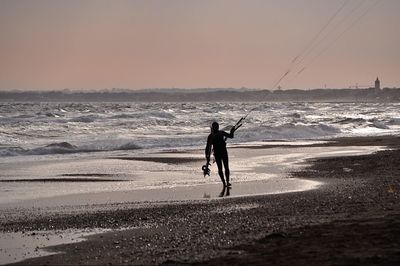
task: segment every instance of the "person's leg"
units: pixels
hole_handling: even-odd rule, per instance
[[[226,185],[223,172],[222,167],[222,161],[221,157],[217,156],[219,157],[215,156],[215,160],[217,164],[218,169],[218,173],[222,182],[224,186]]]
[[[230,181],[229,183],[230,178],[229,161],[228,155],[227,153],[222,157],[225,173],[226,181],[228,186],[230,185]]]
[[[219,195],[219,197],[224,197],[225,196],[225,192],[227,187],[225,186],[223,186],[223,188]]]

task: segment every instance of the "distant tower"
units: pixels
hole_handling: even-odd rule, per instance
[[[375,81],[375,90],[380,90],[380,79],[379,81],[378,76]]]

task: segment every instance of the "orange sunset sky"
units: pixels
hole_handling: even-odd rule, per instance
[[[190,88],[241,87],[270,89],[288,69],[292,70],[279,84],[284,88],[316,88],[320,87],[343,88],[352,85],[371,85],[378,75],[384,87],[400,87],[400,0],[394,0],[164,0],[111,1],[101,0],[0,0],[0,90],[27,89],[32,90],[129,88],[133,89],[154,88]],[[303,57],[292,63],[293,58],[303,52]],[[313,47],[308,44],[317,37]]]

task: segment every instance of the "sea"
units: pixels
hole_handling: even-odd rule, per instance
[[[186,149],[203,147],[213,121],[217,121],[221,128],[228,131],[242,116],[248,115],[231,143],[244,143],[256,141],[323,139],[335,137],[395,134],[400,133],[400,103],[235,103],[99,103],[0,103],[0,157],[58,155],[76,153],[90,153],[138,149],[145,150]]]
[[[236,186],[230,196],[248,194],[281,193],[317,188],[316,182],[284,178],[286,174],[310,158],[325,156],[367,154],[380,149],[364,147],[295,148],[299,144],[325,141],[335,137],[387,135],[400,135],[400,103],[300,103],[296,102],[278,103],[247,102],[179,103],[120,103],[89,102],[85,103],[0,103],[0,209],[9,208],[13,203],[22,206],[46,206],[51,203],[70,205],[157,200],[155,201],[207,198],[219,197],[220,183],[215,164],[211,166],[211,176],[204,176],[200,168],[204,162],[204,150],[211,123],[217,120],[221,129],[228,131],[241,117],[246,117],[232,139],[227,139],[231,166],[231,181]],[[289,144],[294,147],[290,149],[230,149],[234,146],[268,145]],[[187,190],[195,185],[200,189]],[[247,183],[241,189],[236,185]],[[175,157],[174,161],[164,157]],[[255,184],[250,182],[264,182]]]

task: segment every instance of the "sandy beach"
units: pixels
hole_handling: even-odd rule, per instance
[[[234,184],[231,191],[221,191],[220,184],[198,185],[204,187],[191,190],[187,187],[178,188],[172,193],[179,195],[176,199],[164,194],[165,190],[153,191],[154,195],[163,195],[156,199],[146,198],[145,191],[136,198],[145,197],[146,201],[138,201],[114,192],[108,195],[108,200],[104,202],[105,192],[92,202],[79,197],[62,206],[58,204],[69,197],[49,198],[37,201],[34,207],[25,202],[2,208],[1,227],[3,233],[1,255],[6,256],[7,248],[5,235],[20,236],[21,240],[42,237],[42,242],[49,242],[43,250],[39,244],[37,251],[44,250],[52,254],[20,261],[22,257],[9,259],[7,263],[17,260],[16,264],[78,265],[85,264],[105,265],[116,264],[199,264],[218,265],[222,264],[303,265],[327,264],[332,265],[396,265],[400,260],[399,193],[400,185],[399,180],[400,138],[395,136],[363,137],[337,139],[328,142],[301,145],[299,149],[326,148],[337,148],[344,150],[349,147],[387,147],[386,151],[378,149],[372,154],[349,156],[345,153],[310,159],[295,168],[286,176],[284,186],[290,184],[290,180],[304,180],[316,185],[307,189],[294,188],[289,191],[262,193],[263,189],[272,184],[255,181]],[[263,154],[274,148],[286,149],[285,145],[276,143],[276,146],[253,146],[233,148],[232,152],[242,149],[252,150]],[[157,157],[158,161],[168,160],[173,164],[183,163],[179,159],[164,159]],[[261,192],[246,192],[246,186],[257,187]],[[200,164],[198,157],[184,163]],[[60,243],[51,238],[55,234],[64,240]],[[85,241],[76,242],[79,236],[85,236]],[[259,172],[274,169],[258,167]],[[136,158],[124,158],[127,162]],[[223,192],[224,198],[217,197]]]

